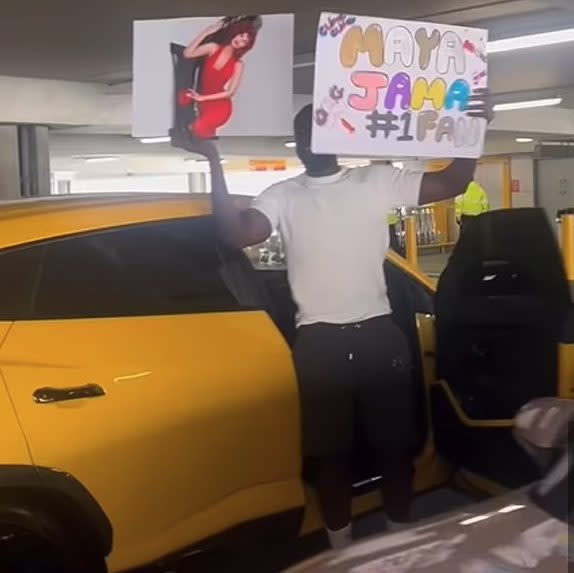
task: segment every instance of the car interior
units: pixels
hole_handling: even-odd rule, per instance
[[[544,212],[538,209],[514,209],[510,211],[496,211],[477,217],[466,226],[440,279],[435,297],[435,313],[438,378],[446,383],[433,386],[432,396],[435,436],[439,450],[463,466],[506,486],[519,486],[537,475],[532,460],[517,447],[511,435],[511,420],[522,405],[537,397],[557,395],[558,358],[557,345],[571,304],[566,276],[555,236]],[[470,420],[471,425],[463,423],[455,413],[457,405]]]

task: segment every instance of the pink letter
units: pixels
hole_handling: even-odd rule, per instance
[[[351,79],[354,85],[364,90],[364,95],[353,94],[349,96],[348,101],[349,106],[358,111],[372,111],[376,109],[379,99],[379,91],[387,86],[388,82],[388,75],[378,72],[352,72]]]

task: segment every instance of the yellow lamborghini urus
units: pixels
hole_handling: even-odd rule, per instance
[[[255,270],[243,252],[229,252],[217,243],[208,198],[186,195],[67,197],[0,204],[0,562],[13,572],[43,571],[122,572],[210,543],[221,543],[241,532],[283,539],[303,534],[321,526],[300,451],[299,400],[290,349],[293,333],[293,306],[284,272]],[[454,473],[483,487],[512,486],[535,471],[507,439],[515,409],[536,395],[557,394],[561,376],[557,355],[571,356],[572,345],[561,339],[556,317],[566,315],[570,303],[557,249],[553,243],[543,262],[554,281],[545,286],[532,279],[528,260],[514,263],[512,250],[485,254],[485,260],[508,260],[508,265],[458,272],[464,265],[456,251],[436,294],[434,284],[394,254],[385,264],[395,319],[408,335],[415,356],[419,423],[417,486],[420,491],[440,486]],[[370,510],[378,504],[378,476],[364,451],[356,465],[356,512]],[[502,339],[526,350],[518,364],[523,384],[518,384],[497,345]],[[507,299],[519,298],[515,312],[501,317],[492,289],[500,288]],[[544,234],[547,228],[530,212],[522,214],[531,235],[536,223]],[[505,464],[492,465],[482,448],[494,448]],[[538,304],[551,299],[550,316],[541,316]],[[465,346],[487,348],[482,354],[466,353]],[[544,329],[548,349],[534,335]],[[449,341],[456,340],[456,355],[448,356]],[[468,309],[481,307],[480,321]],[[495,215],[485,221],[499,229]],[[448,305],[440,295],[441,289],[451,297]],[[485,281],[486,272],[499,278]]]

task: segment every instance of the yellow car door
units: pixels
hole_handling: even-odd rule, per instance
[[[0,416],[2,432],[2,452],[0,460],[0,465],[9,466],[29,466],[30,460],[28,450],[12,404],[6,389],[5,383],[0,372]],[[7,322],[0,322],[0,348],[12,324]]]
[[[224,281],[210,218],[201,217],[134,226],[67,238],[13,251],[37,265],[31,302],[14,324],[0,349],[0,367],[23,428],[35,465],[68,472],[94,496],[113,525],[114,549],[108,563],[112,572],[142,565],[197,543],[241,523],[302,508],[303,496],[300,473],[298,398],[289,348],[266,313],[241,307]]]

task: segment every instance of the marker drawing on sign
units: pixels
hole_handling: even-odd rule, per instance
[[[482,79],[486,77],[487,73],[486,69],[481,71],[473,76],[473,83],[474,85],[478,85]]]
[[[466,40],[463,45],[465,50],[470,53],[477,56],[485,63],[487,63],[487,59],[486,55],[479,50],[477,48],[471,41],[467,40]]]
[[[340,120],[343,127],[349,134],[351,134],[355,133],[356,129],[353,125],[343,118],[340,119]]]
[[[481,155],[486,125],[484,118],[472,118],[466,113],[474,90],[487,87],[486,41],[487,31],[440,24],[430,24],[360,16],[353,17],[352,24],[336,15],[322,14],[320,24],[326,34],[319,33],[316,56],[314,105],[315,109],[315,126],[312,137],[312,148],[315,153],[385,156],[394,155],[421,157],[477,157]],[[334,40],[328,35],[332,28],[338,31]],[[347,25],[341,30],[337,23],[344,21]]]
[[[328,35],[334,38],[338,36],[342,31],[355,22],[356,18],[351,16],[348,16],[344,14],[338,14],[338,15],[330,17],[326,23],[320,26],[319,31],[320,36],[324,37]]]
[[[322,99],[320,106],[315,111],[315,122],[320,126],[324,126],[329,123],[331,126],[338,116],[339,117],[342,112],[341,105],[344,95],[344,88],[340,88],[336,85],[332,85],[329,90],[329,96]]]

